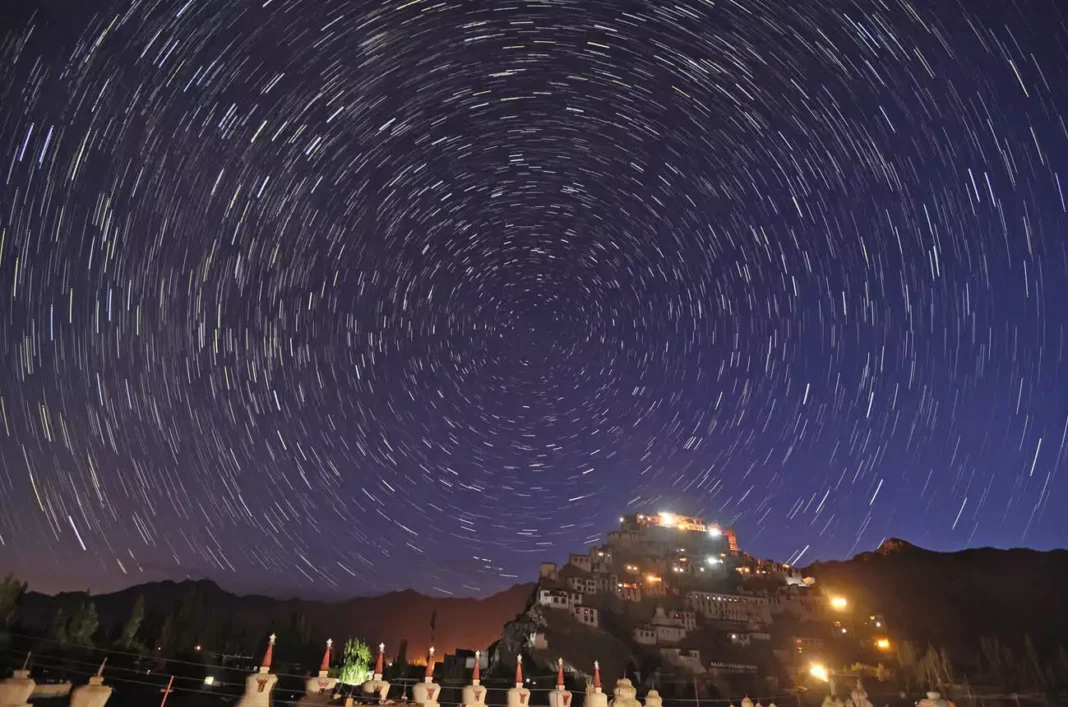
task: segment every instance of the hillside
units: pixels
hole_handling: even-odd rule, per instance
[[[879,607],[893,635],[925,645],[944,646],[956,655],[976,655],[981,636],[998,637],[1017,643],[1028,633],[1040,648],[1051,648],[1068,633],[1068,607],[1063,600],[1063,589],[1068,581],[1068,550],[1041,552],[1032,550],[980,548],[948,553],[927,550],[898,539],[889,539],[875,551],[858,554],[848,561],[818,562],[805,569],[824,590],[852,596],[860,606]]]
[[[395,651],[402,640],[407,639],[409,661],[424,656],[430,644],[430,616],[436,611],[435,643],[439,656],[459,648],[485,648],[500,636],[501,626],[524,610],[534,585],[524,583],[483,599],[430,597],[410,590],[334,603],[294,599],[280,600],[258,595],[240,596],[225,591],[209,580],[178,582],[165,581],[139,585],[114,593],[91,596],[100,617],[100,636],[115,636],[139,596],[144,596],[146,611],[142,639],[149,643],[161,638],[168,618],[171,640],[177,644],[203,643],[206,649],[222,652],[260,652],[262,639],[271,631],[278,632],[277,654],[281,660],[301,661],[316,653],[327,637],[339,640],[356,635],[373,645],[384,641],[388,651]],[[32,592],[25,594],[18,616],[19,628],[31,632],[46,632],[56,609],[62,607],[68,616],[88,597],[83,592],[63,593],[53,596]]]

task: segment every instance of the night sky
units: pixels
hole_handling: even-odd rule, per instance
[[[843,557],[895,535],[938,550],[978,545],[1053,547],[1068,537],[1064,513],[1068,343],[1068,12],[1061,1],[796,0],[399,0],[379,3],[325,0],[7,0],[0,12],[0,563],[40,589],[110,589],[158,577],[209,576],[232,588],[276,594],[351,596],[407,587],[438,594],[484,594],[536,576],[536,564],[596,542],[626,513],[672,510],[735,526],[743,549],[787,562]]]

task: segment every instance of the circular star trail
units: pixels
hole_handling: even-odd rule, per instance
[[[336,0],[135,0],[65,3],[5,2],[0,61],[0,402],[0,559],[40,586],[116,586],[150,576],[204,575],[260,590],[360,594],[401,587],[456,594],[485,593],[533,576],[534,563],[592,543],[624,513],[675,509],[736,526],[743,549],[782,560],[840,557],[896,534],[941,549],[980,543],[1052,545],[1068,529],[1049,503],[1064,497],[1066,317],[1066,18],[1059,2],[683,0],[676,3],[558,0],[340,2]]]

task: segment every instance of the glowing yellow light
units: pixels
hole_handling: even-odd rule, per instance
[[[822,681],[829,681],[829,673],[826,667],[820,664],[813,663],[810,668],[810,674],[814,677]]]
[[[660,523],[664,527],[674,527],[676,523],[676,517],[673,513],[663,512],[659,514]]]
[[[718,537],[722,535],[721,529],[717,527],[709,527],[708,534],[713,537]]]
[[[652,574],[646,575],[646,581],[650,583],[658,583],[662,581],[660,577]]]
[[[881,638],[876,641],[876,645],[878,649],[886,651],[890,649],[891,645],[889,639],[885,638]]]
[[[832,597],[830,601],[831,607],[837,610],[842,610],[847,609],[848,603],[845,597],[840,596]]]

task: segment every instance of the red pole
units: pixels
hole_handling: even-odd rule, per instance
[[[172,691],[171,687],[175,676],[171,675],[166,688],[160,691],[163,692],[163,697],[161,701],[160,707],[164,707],[165,704],[169,695]]]

